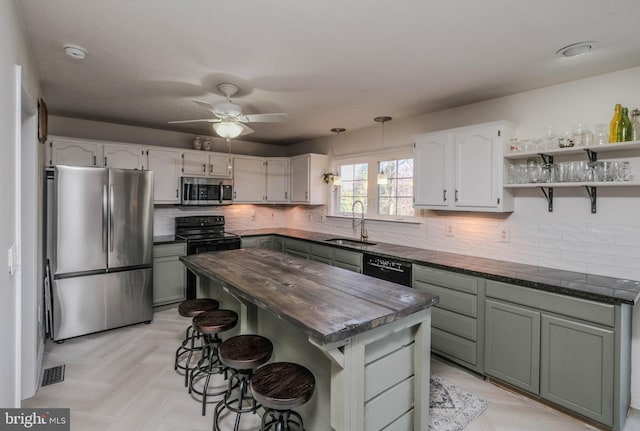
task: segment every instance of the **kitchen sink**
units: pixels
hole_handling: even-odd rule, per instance
[[[331,239],[326,239],[325,242],[330,242],[338,245],[358,247],[368,245],[376,245],[376,243],[347,238],[329,238]]]

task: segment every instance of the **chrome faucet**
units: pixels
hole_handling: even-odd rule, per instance
[[[364,241],[368,239],[368,235],[365,226],[364,209],[364,205],[362,201],[357,200],[352,203],[352,226],[355,231],[356,225],[355,208],[356,204],[360,203],[361,209],[360,232],[360,241]]]

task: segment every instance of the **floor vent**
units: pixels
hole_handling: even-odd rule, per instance
[[[64,381],[65,365],[61,365],[46,369],[45,368],[41,387],[44,386]]]

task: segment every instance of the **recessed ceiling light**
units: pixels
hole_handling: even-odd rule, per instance
[[[87,57],[88,51],[84,48],[80,46],[72,44],[64,44],[63,48],[66,55],[74,59],[81,60]]]
[[[569,45],[562,48],[557,51],[556,55],[567,57],[572,57],[576,56],[581,55],[588,52],[594,48],[597,42],[594,41],[583,41],[585,42],[580,42]]]

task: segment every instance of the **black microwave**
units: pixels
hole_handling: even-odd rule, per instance
[[[181,204],[190,206],[199,205],[227,205],[232,203],[233,191],[233,184],[231,179],[212,178],[200,177],[181,177]]]

